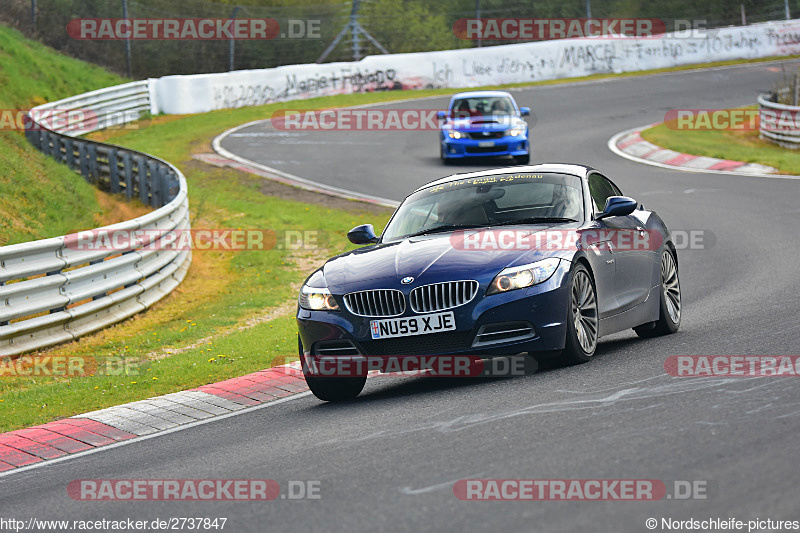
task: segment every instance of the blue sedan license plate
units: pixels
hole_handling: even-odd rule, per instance
[[[373,339],[380,339],[409,336],[456,330],[454,315],[451,311],[447,312],[400,318],[377,320],[371,320],[370,325],[371,335]]]
[[[480,147],[493,147],[495,146],[495,142],[493,141],[482,141],[478,143],[479,148]]]

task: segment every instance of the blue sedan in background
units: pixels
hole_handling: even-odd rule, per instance
[[[446,111],[441,111],[436,115],[442,121],[440,132],[440,157],[445,164],[476,157],[488,157],[511,156],[517,164],[528,164],[530,155],[529,144],[528,125],[521,117],[530,115],[530,107],[518,107],[512,96],[506,91],[473,91],[454,94]]]
[[[593,358],[599,337],[631,328],[642,338],[676,332],[681,321],[681,298],[676,250],[669,231],[660,217],[624,195],[614,183],[594,168],[579,165],[548,164],[452,175],[423,186],[404,199],[379,237],[368,223],[348,232],[349,241],[365,246],[330,259],[307,279],[300,290],[297,315],[299,351],[305,377],[311,391],[322,400],[343,400],[360,394],[367,375],[321,376],[308,361],[337,362],[371,357],[528,355],[570,363],[583,363]]]

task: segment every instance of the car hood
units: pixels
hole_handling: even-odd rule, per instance
[[[323,272],[328,288],[335,294],[375,288],[395,288],[401,285],[400,280],[406,277],[414,277],[414,286],[454,279],[475,279],[488,281],[506,267],[520,265],[555,256],[569,258],[575,251],[529,249],[525,250],[509,249],[465,249],[464,241],[469,233],[457,232],[417,237],[396,242],[365,247],[333,258],[324,265]],[[546,230],[547,228],[521,230],[527,234]],[[518,232],[519,228],[511,230]]]

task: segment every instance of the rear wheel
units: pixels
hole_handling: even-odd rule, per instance
[[[325,401],[342,401],[352,399],[358,396],[363,389],[366,381],[366,376],[346,377],[329,377],[315,376],[309,373],[305,358],[302,342],[298,335],[298,344],[303,374],[307,384],[312,393],[319,399]]]
[[[679,329],[681,318],[681,293],[677,263],[671,250],[665,249],[662,255],[659,318],[656,322],[640,325],[633,329],[639,337],[647,338],[674,333]]]
[[[569,308],[565,346],[562,356],[564,362],[570,364],[576,364],[588,362],[594,354],[596,349],[599,330],[599,322],[596,293],[592,279],[587,270],[581,263],[575,263],[570,278]]]
[[[525,154],[525,155],[518,156],[514,156],[515,163],[518,165],[524,165],[528,164],[530,160],[530,156],[529,154]]]

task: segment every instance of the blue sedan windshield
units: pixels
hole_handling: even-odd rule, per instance
[[[583,206],[580,177],[562,174],[510,173],[459,180],[427,188],[413,194],[401,205],[383,233],[382,242],[398,240],[414,234],[439,227],[474,227],[498,225],[539,218],[571,219],[581,220],[583,216]]]
[[[463,98],[453,101],[451,111],[451,115],[455,118],[461,118],[487,116],[502,116],[515,115],[516,111],[511,99],[505,96],[498,97],[485,97],[477,98],[475,97]]]

